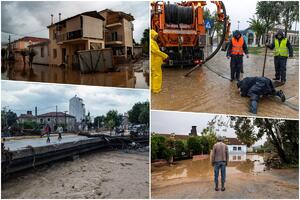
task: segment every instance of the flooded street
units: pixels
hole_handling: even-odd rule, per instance
[[[230,157],[230,161],[227,167],[226,182],[226,191],[222,192],[221,191],[217,192],[214,191],[213,168],[210,163],[209,159],[192,161],[194,160],[186,160],[175,162],[173,166],[152,167],[151,183],[152,187],[152,198],[235,198],[298,198],[298,169],[279,169],[265,170],[264,160],[262,155],[254,154],[240,155],[233,155]]]
[[[22,199],[20,198],[39,199],[51,198],[62,199],[107,198],[149,198],[149,185],[148,181],[149,176],[148,165],[148,152],[129,154],[122,151],[100,151],[84,155],[73,161],[63,161],[54,163],[49,165],[45,165],[22,173],[16,174],[8,179],[6,183],[2,183],[2,198],[13,198]]]
[[[102,73],[98,72],[96,73],[84,74],[77,70],[51,66],[41,65],[33,65],[31,70],[28,65],[24,68],[22,63],[17,63],[9,65],[6,62],[2,68],[2,75],[1,73],[2,80],[16,80],[25,81],[42,82],[55,83],[78,84],[87,85],[120,87],[133,88],[147,89],[149,84],[149,75],[147,70],[146,70],[149,66],[149,60],[141,60],[133,64],[122,65],[118,66],[120,71],[116,72],[112,72]]]
[[[230,71],[229,64],[230,60],[226,59],[225,52],[219,52],[216,56],[199,69],[195,71],[188,77],[183,77],[190,68],[181,69],[180,67],[174,68],[163,68],[163,81],[162,92],[158,94],[152,94],[152,109],[161,110],[188,111],[191,112],[207,112],[220,114],[245,115],[249,115],[248,109],[249,105],[249,98],[240,97],[236,84],[236,82],[230,82]],[[278,100],[271,97],[265,97],[261,99],[259,103],[257,116],[289,118],[298,118],[298,104],[299,96],[298,92],[299,76],[298,78],[299,68],[298,59],[289,59],[287,65],[287,81],[285,85],[276,88],[284,91],[287,99],[285,103],[282,103]],[[240,77],[258,76],[262,76],[263,56],[255,55],[250,55],[250,59],[244,58],[244,69],[245,73]],[[265,74],[267,78],[274,78],[274,70],[273,57],[269,56],[267,59]]]

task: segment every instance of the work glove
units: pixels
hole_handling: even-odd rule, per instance
[[[164,63],[168,63],[169,61],[169,57],[163,60]]]
[[[229,58],[230,60],[230,56],[226,56],[228,60]]]

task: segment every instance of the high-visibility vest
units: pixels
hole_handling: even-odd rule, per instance
[[[231,54],[236,55],[243,55],[244,51],[243,52],[243,47],[244,41],[243,37],[240,37],[237,41],[237,39],[233,37],[232,40],[232,45]]]
[[[274,54],[275,56],[279,56],[288,57],[287,39],[285,38],[283,38],[280,43],[279,45],[279,40],[277,39],[275,39],[275,49]]]

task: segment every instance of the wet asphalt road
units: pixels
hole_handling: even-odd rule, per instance
[[[180,111],[213,113],[220,114],[243,115],[252,115],[248,112],[249,102],[249,98],[240,97],[236,84],[236,82],[230,82],[230,69],[229,64],[230,60],[226,59],[225,52],[219,52],[216,56],[199,69],[195,71],[188,77],[183,77],[190,68],[181,69],[180,67],[174,68],[163,68],[163,85],[162,92],[158,94],[152,94],[151,105],[153,110],[163,110]],[[287,65],[287,83],[283,86],[277,87],[285,92],[287,100],[283,105],[279,99],[268,97],[262,98],[259,103],[257,116],[269,117],[292,118],[298,118],[299,95],[298,90],[299,79],[298,75],[299,71],[298,59],[289,59]],[[245,73],[240,77],[258,76],[262,76],[263,56],[257,55],[250,55],[250,59],[244,58],[244,69]],[[274,78],[274,71],[273,56],[268,56],[266,65],[265,76],[269,78]]]

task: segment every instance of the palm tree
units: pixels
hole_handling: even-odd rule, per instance
[[[260,41],[261,38],[265,32],[265,25],[261,20],[254,16],[252,17],[254,18],[250,18],[250,21],[246,21],[249,23],[249,27],[256,33],[257,40]],[[258,42],[258,47],[260,47],[260,42]]]

